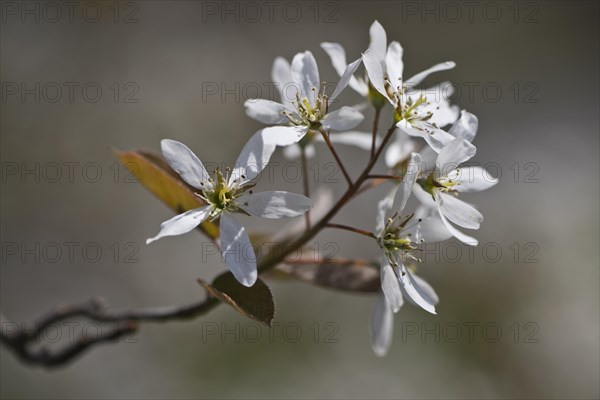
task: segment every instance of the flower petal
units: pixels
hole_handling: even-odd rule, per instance
[[[161,149],[166,161],[182,178],[186,182],[196,188],[202,190],[213,187],[209,180],[209,175],[199,158],[184,144],[174,140],[165,139],[161,141]]]
[[[419,185],[415,185],[413,188],[413,193],[418,200],[425,206],[429,208],[436,209],[437,209],[437,204],[434,200],[431,194],[427,192]]]
[[[279,146],[286,146],[297,143],[305,136],[308,131],[308,128],[304,126],[274,126],[262,129],[262,138],[265,144],[269,144]]]
[[[431,285],[422,278],[414,274],[410,275],[414,280],[415,286],[419,288],[424,297],[428,298],[432,304],[439,304],[439,298],[437,294]]]
[[[439,153],[436,163],[436,169],[439,176],[446,176],[455,169],[462,163],[472,158],[476,153],[476,147],[469,142],[463,139],[454,139],[443,147]]]
[[[444,82],[434,86],[418,91],[418,94],[415,90],[415,95],[421,94],[427,99],[427,103],[420,106],[419,109],[423,113],[431,112],[432,115],[428,122],[439,127],[443,127],[456,122],[459,117],[459,112],[460,110],[458,106],[450,104],[449,99],[454,91],[454,86],[449,82]]]
[[[256,257],[250,241],[244,227],[233,217],[224,212],[221,217],[220,228],[221,232],[220,235],[223,259],[234,276],[242,285],[249,287],[253,285],[257,279]]]
[[[281,191],[269,191],[265,192],[254,193],[241,196],[236,200],[236,204],[251,215],[266,218],[275,219],[296,217],[302,215],[312,207],[312,200],[302,195]]]
[[[315,96],[312,89],[314,88],[318,89],[320,85],[318,68],[314,57],[310,51],[304,51],[306,52],[296,54],[292,60],[291,69],[292,78],[300,87],[302,98],[307,98],[311,106],[315,106]]]
[[[244,105],[248,116],[265,124],[280,124],[287,123],[289,120],[282,112],[289,112],[293,113],[295,112],[285,105],[272,101],[264,99],[250,99],[245,101]]]
[[[433,150],[439,153],[443,147],[455,138],[440,128],[436,128],[429,124],[423,124],[423,126],[415,127],[405,120],[401,120],[396,126],[410,136],[423,138]]]
[[[433,314],[436,314],[435,308],[435,304],[431,298],[420,288],[412,275],[404,265],[400,265],[399,281],[403,292],[411,301],[425,310]]]
[[[348,85],[351,79],[355,77],[353,75],[356,70],[362,61],[362,58],[359,58],[347,66],[340,78],[340,80],[337,85],[334,91],[331,95],[329,99],[329,104],[333,103],[338,96]]]
[[[435,197],[441,213],[448,219],[459,226],[470,229],[479,229],[480,225],[483,220],[482,214],[472,206],[453,196],[445,193],[439,193],[435,192]]]
[[[385,30],[380,23],[376,19],[372,24],[369,31],[370,35],[370,43],[368,49],[372,51],[381,65],[384,62],[386,54],[387,36]]]
[[[326,42],[321,42],[320,47],[329,55],[332,64],[339,76],[342,76],[347,67],[347,63],[345,51],[342,45],[338,43]]]
[[[384,74],[381,63],[373,51],[369,49],[363,53],[362,58],[369,80],[371,85],[391,103],[394,104],[392,100],[389,97],[385,88],[384,78]]]
[[[159,233],[154,237],[146,240],[146,244],[149,244],[163,237],[179,235],[191,231],[207,219],[210,213],[211,205],[199,208],[193,209],[178,215],[162,223]]]
[[[265,132],[266,128],[256,132],[249,140],[243,148],[235,164],[228,182],[230,185],[234,183],[240,185],[251,180],[260,174],[268,163],[277,146],[264,137],[268,136]]]
[[[440,71],[447,70],[454,68],[457,65],[452,61],[448,61],[446,62],[440,63],[433,66],[428,69],[421,72],[415,75],[409,79],[405,81],[405,85],[410,88],[415,86],[422,82],[426,77],[432,73]]]
[[[406,171],[401,183],[399,192],[396,196],[394,209],[401,215],[406,204],[414,186],[419,176],[421,165],[421,156],[417,153],[411,153],[411,158],[407,165]]]
[[[389,143],[385,152],[385,162],[388,167],[393,168],[409,157],[411,153],[417,150],[417,141],[413,139],[404,132],[398,129],[397,128],[394,134],[395,138],[393,142]]]
[[[370,336],[372,349],[377,356],[382,357],[386,355],[391,345],[393,336],[393,313],[383,294],[379,294],[376,299],[371,313],[370,322]]]
[[[381,273],[380,271],[382,289],[388,304],[391,308],[394,313],[398,312],[403,304],[403,300],[402,293],[400,289],[399,281],[393,269],[387,260],[388,259],[384,259],[381,268]]]
[[[334,68],[340,77],[343,76],[347,66],[346,56],[344,48],[339,43],[323,42],[320,47],[329,55]],[[368,92],[368,87],[364,81],[360,80],[353,76],[350,76],[349,86],[358,93],[363,96],[367,96]]]
[[[453,236],[445,226],[438,215],[422,218],[420,222],[415,223],[403,230],[403,233],[409,234],[414,238],[418,237],[428,243],[440,242],[448,239]]]
[[[498,183],[498,179],[491,176],[489,174],[484,168],[477,166],[471,166],[469,167],[463,167],[453,170],[447,177],[453,181],[457,182],[460,184],[454,187],[458,192],[479,192],[490,188]]]
[[[397,184],[393,184],[391,189],[378,203],[377,208],[376,221],[375,232],[378,234],[382,232],[385,226],[387,216],[390,210],[392,209],[397,192],[400,186]]]
[[[462,242],[468,245],[473,246],[478,246],[478,240],[472,237],[465,234],[459,230],[454,227],[446,218],[440,210],[439,215],[441,220],[445,226],[448,231],[456,238]]]
[[[396,91],[398,87],[402,87],[403,83],[402,81],[403,69],[403,49],[399,42],[394,41],[389,44],[385,58],[386,68],[388,77],[392,86],[393,90]]]
[[[290,91],[290,87],[295,86],[291,73],[291,67],[288,61],[282,57],[277,57],[274,62],[272,69],[272,79],[276,86],[280,96],[282,104],[289,106],[291,101],[295,99],[295,95],[296,91],[292,92]]]
[[[354,146],[361,149],[366,150],[370,150],[372,145],[372,133],[365,132],[351,131],[346,131],[342,132],[334,133],[330,136],[330,141],[335,144],[341,144]],[[323,141],[322,136],[315,136],[315,141]],[[377,137],[376,145],[382,141]]]
[[[460,118],[455,123],[449,130],[449,133],[455,137],[466,140],[472,142],[477,133],[478,125],[478,118],[474,114],[470,113],[462,109]]]
[[[364,115],[358,111],[353,108],[348,106],[345,106],[337,110],[329,113],[322,119],[322,124],[325,130],[331,129],[337,131],[341,131],[354,128],[364,119]]]

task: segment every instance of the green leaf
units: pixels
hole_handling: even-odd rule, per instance
[[[226,272],[217,277],[211,285],[201,279],[197,281],[207,290],[209,294],[230,305],[243,315],[270,326],[274,315],[274,303],[272,294],[268,286],[259,278],[252,287],[247,287],[240,284],[230,272]]]
[[[180,178],[180,177],[175,171],[171,169],[161,155],[146,150],[128,151],[122,151],[114,150],[115,155],[124,167],[128,169],[138,182],[178,214],[196,208],[200,207],[206,204],[202,199],[195,195],[195,190]],[[219,229],[217,225],[209,221],[205,221],[199,227],[208,237],[214,240],[219,237]]]
[[[363,264],[341,263],[336,263],[332,261],[329,263],[324,263],[316,265],[312,264],[281,264],[277,266],[276,271],[293,277],[301,281],[323,287],[346,291],[372,293],[381,290],[379,270]]]

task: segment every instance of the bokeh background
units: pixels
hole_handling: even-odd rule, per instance
[[[224,306],[194,321],[143,325],[140,333],[127,343],[100,345],[71,364],[52,371],[23,365],[4,347],[0,348],[1,398],[599,398],[599,285],[598,2],[474,2],[472,8],[460,2],[354,1],[273,3],[272,14],[264,3],[224,2],[152,1],[79,3],[71,15],[65,5],[46,9],[43,2],[2,2],[1,43],[1,149],[2,171],[1,212],[2,257],[0,302],[3,316],[12,321],[30,322],[54,305],[103,295],[113,308],[184,304],[203,298],[196,277],[211,278],[225,269],[217,256],[201,261],[202,235],[194,233],[144,246],[171,212],[119,169],[109,149],[158,148],[160,140],[167,137],[185,142],[205,161],[233,163],[246,138],[262,126],[244,115],[243,101],[248,97],[267,97],[273,58],[313,50],[325,81],[338,79],[318,43],[337,40],[353,60],[368,46],[368,27],[377,18],[387,30],[389,39],[399,40],[405,49],[405,71],[408,76],[440,61],[455,60],[458,68],[431,77],[428,84],[450,79],[459,89],[455,103],[479,116],[476,162],[488,163],[501,182],[488,192],[467,196],[486,217],[477,235],[482,245],[471,252],[464,246],[446,246],[422,266],[419,273],[435,287],[441,299],[436,317],[407,304],[395,318],[396,337],[387,358],[377,358],[370,350],[367,323],[374,296],[335,292],[293,281],[268,280],[276,299],[275,329],[261,328],[261,337],[254,342],[257,325]],[[335,245],[338,256],[373,258],[379,253],[374,243],[346,233],[326,231],[316,239],[314,246]],[[379,191],[359,197],[335,221],[371,228]],[[276,182],[262,179],[261,186],[301,191],[301,184],[280,168],[275,170]],[[366,160],[363,151],[339,147],[355,175]],[[332,157],[320,147],[313,162],[323,179]],[[246,221],[254,231],[280,230],[284,224]],[[359,103],[360,97],[349,89],[341,99],[348,104]],[[339,196],[345,185],[338,173],[339,184],[326,184]],[[40,100],[20,90],[34,87],[38,81]],[[77,243],[72,258],[65,243]],[[64,88],[57,98],[52,82]],[[286,162],[279,152],[273,161]],[[98,86],[103,95],[94,102]],[[67,84],[75,88],[70,99]]]

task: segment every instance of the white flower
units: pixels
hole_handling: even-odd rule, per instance
[[[414,138],[405,134],[400,131],[395,136],[395,141],[389,144],[385,153],[385,160],[388,167],[393,168],[408,158],[412,152],[418,151],[420,147]],[[478,120],[475,115],[462,109],[460,118],[451,126],[448,132],[453,138],[460,138],[472,142],[477,133],[478,125]],[[430,147],[425,147],[420,153],[422,159],[422,163],[426,165],[434,165],[438,154]]]
[[[340,43],[326,42],[321,43],[321,47],[330,57],[332,64],[338,75],[342,76],[347,67],[346,55],[344,47]],[[370,28],[370,44],[369,48],[374,48],[377,52],[377,48],[380,44],[383,37],[384,52],[385,51],[386,39],[386,32],[378,21],[374,21]],[[352,76],[349,82],[349,86],[363,97],[367,97],[369,93],[369,89],[368,82],[366,78]]]
[[[263,99],[250,99],[245,102],[246,112],[248,116],[269,125],[277,125],[263,130],[277,146],[286,146],[299,142],[309,131],[322,129],[327,130],[342,131],[352,129],[361,122],[364,117],[360,112],[351,107],[344,106],[333,112],[329,112],[329,106],[348,84],[354,72],[361,62],[361,58],[348,65],[337,86],[329,98],[325,93],[326,86],[320,84],[318,67],[314,58],[310,51],[294,55],[291,65],[283,58],[277,58],[273,66],[272,77],[281,95],[281,103]]]
[[[428,312],[435,313],[434,304],[422,293],[405,264],[406,260],[420,261],[414,254],[424,240],[430,241],[445,240],[451,236],[441,225],[438,219],[431,217],[413,221],[412,216],[402,217],[402,212],[405,206],[419,175],[419,168],[421,161],[419,154],[413,153],[401,184],[394,186],[387,196],[378,203],[378,210],[375,235],[378,243],[385,255],[382,259],[381,274],[382,289],[387,301],[393,312],[397,312],[402,304],[402,293]],[[392,209],[396,211],[390,218],[386,217]]]
[[[451,85],[446,83],[421,91],[416,91],[415,87],[425,79],[431,73],[454,68],[455,63],[450,61],[438,64],[413,76],[407,80],[403,80],[403,49],[398,41],[393,41],[388,45],[385,31],[376,21],[371,28],[371,44],[369,48],[363,55],[363,60],[369,80],[370,85],[394,107],[398,127],[408,135],[425,139],[430,146],[437,152],[453,138],[440,128],[455,121],[458,116],[458,108],[449,104],[447,98],[451,93]]]
[[[462,168],[458,166],[470,159],[476,154],[476,147],[467,140],[462,138],[456,138],[442,148],[437,157],[435,165],[431,171],[425,171],[425,176],[420,177],[414,191],[419,200],[429,207],[437,209],[441,220],[451,234],[466,244],[477,246],[478,241],[455,228],[450,222],[467,229],[479,229],[484,216],[472,206],[458,199],[458,194],[464,192],[475,192],[487,189],[495,185],[499,181],[489,176],[483,168],[476,166]]]
[[[376,355],[381,357],[386,355],[391,345],[393,336],[393,310],[382,291],[376,298],[371,314],[369,327],[370,329],[371,345],[373,350]],[[417,287],[422,297],[426,298],[430,303],[435,305],[439,302],[439,298],[434,290],[426,281],[414,274],[409,276],[414,286]],[[404,303],[400,296],[400,306]]]
[[[205,220],[220,218],[220,241],[223,258],[228,267],[238,281],[245,286],[252,286],[257,278],[256,257],[245,229],[232,214],[238,213],[275,219],[293,217],[304,214],[312,205],[311,200],[304,196],[281,191],[253,193],[251,189],[256,184],[251,180],[258,176],[268,162],[276,146],[266,140],[263,132],[259,131],[253,136],[240,153],[234,169],[224,177],[221,171],[217,169],[212,179],[200,160],[186,145],[173,140],[162,140],[161,146],[164,157],[170,166],[190,185],[198,190],[198,196],[205,200],[209,205],[188,211],[162,223],[160,231],[156,236],[147,240],[147,244],[166,236],[180,235],[192,230]]]
[[[393,314],[399,311],[403,304],[405,298],[416,305],[431,313],[436,314],[435,307],[439,300],[433,288],[421,278],[410,271],[405,264],[420,261],[414,254],[419,251],[419,247],[422,242],[434,242],[446,240],[452,236],[437,217],[429,215],[414,222],[412,214],[402,219],[401,215],[419,175],[421,160],[420,155],[412,152],[410,160],[405,169],[404,177],[400,185],[395,185],[389,193],[378,204],[378,209],[376,225],[376,236],[378,244],[382,248],[384,255],[381,260],[381,268],[380,272],[382,291],[375,302],[370,321],[371,344],[376,355],[381,356],[385,355],[391,344],[393,329]],[[397,210],[391,217],[387,218],[390,210]]]

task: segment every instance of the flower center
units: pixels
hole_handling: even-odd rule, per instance
[[[314,97],[313,106],[307,97],[301,98],[299,93],[297,93],[296,98],[292,103],[297,109],[297,114],[292,114],[283,110],[283,113],[294,126],[306,126],[313,129],[317,129],[321,127],[321,120],[324,118],[328,111],[328,97],[325,93],[325,82],[321,86],[321,91],[317,91],[317,89],[313,87],[312,89]]]
[[[459,182],[454,181],[446,176],[439,178],[435,178],[433,172],[425,178],[419,179],[418,178],[417,182],[425,191],[431,194],[435,191],[445,192],[447,193],[456,192],[455,186],[459,185]]]
[[[388,219],[384,228],[378,237],[378,243],[384,252],[391,265],[396,266],[400,264],[402,257],[408,257],[417,260],[411,253],[414,251],[419,249],[419,238],[413,238],[411,233],[403,232],[406,225],[414,215],[412,214],[402,219],[396,214],[394,216]]]
[[[218,167],[215,171],[215,175],[214,179],[210,179],[214,186],[209,190],[203,191],[199,196],[212,206],[213,210],[212,210],[210,218],[213,219],[219,216],[222,212],[226,210],[238,212],[245,212],[236,205],[235,200],[240,195],[255,185],[254,183],[248,183],[244,185],[238,186],[234,184],[230,186],[227,183],[227,177],[224,177]]]

